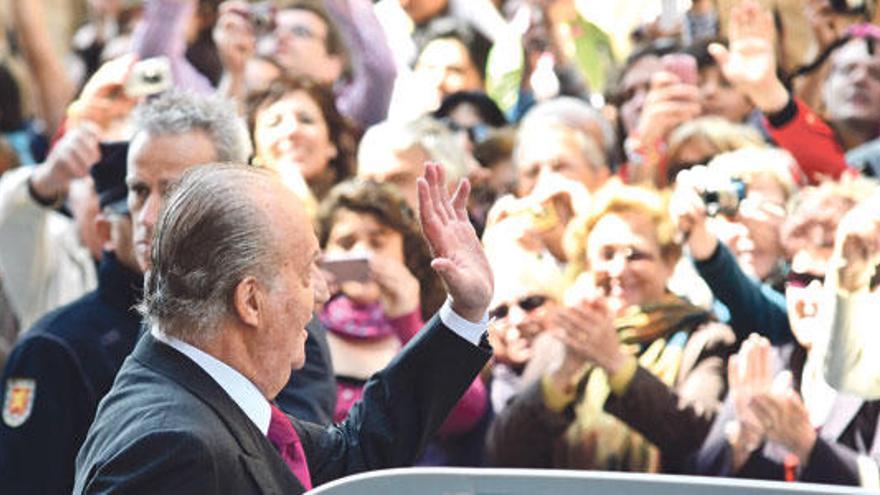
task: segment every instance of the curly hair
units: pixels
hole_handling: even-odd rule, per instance
[[[255,137],[256,118],[259,113],[289,95],[300,91],[308,95],[319,107],[328,129],[329,139],[337,149],[337,155],[329,161],[329,167],[333,174],[332,181],[327,185],[313,191],[318,198],[323,197],[332,185],[347,179],[355,174],[356,166],[355,159],[359,133],[353,123],[339,113],[331,88],[320,84],[306,77],[282,77],[270,83],[269,89],[250,96],[247,103],[248,126],[251,136]]]
[[[595,225],[606,215],[616,213],[636,213],[648,217],[655,228],[655,232],[660,246],[661,259],[671,266],[679,259],[682,249],[675,239],[675,227],[668,213],[668,195],[647,187],[625,185],[616,180],[611,180],[594,195],[590,211],[572,220],[567,227],[564,238],[564,244],[569,263],[567,276],[572,280],[587,268],[586,263],[587,239]]]
[[[372,215],[379,223],[394,230],[403,236],[404,264],[419,281],[421,306],[423,319],[427,320],[439,309],[446,297],[441,281],[430,266],[431,258],[429,249],[424,239],[415,213],[392,185],[359,179],[352,179],[336,185],[328,194],[319,207],[317,218],[318,237],[321,247],[325,248],[336,219],[336,212],[343,210]]]

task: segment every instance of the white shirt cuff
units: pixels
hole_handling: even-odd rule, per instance
[[[466,340],[478,346],[482,337],[486,330],[488,325],[488,312],[486,312],[478,323],[467,320],[456,313],[451,306],[451,298],[447,299],[439,311],[439,316],[444,325]]]

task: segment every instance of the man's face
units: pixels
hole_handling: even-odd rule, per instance
[[[663,68],[659,57],[653,56],[645,56],[637,61],[626,73],[621,82],[621,91],[623,95],[623,101],[620,106],[620,116],[627,134],[632,133],[637,127],[644,103],[649,90],[652,75]]]
[[[577,131],[561,127],[541,128],[531,127],[521,132],[516,158],[518,173],[517,196],[526,196],[532,191],[542,175],[555,173],[580,183],[591,191],[598,189],[609,175],[601,173],[584,155]],[[580,138],[588,139],[584,135]]]
[[[358,158],[363,158],[358,165],[358,176],[364,179],[393,184],[403,196],[411,208],[418,211],[417,179],[424,173],[424,163],[431,158],[421,146],[416,145],[403,150],[374,150],[374,152],[360,154]]]
[[[316,236],[302,204],[291,191],[278,185],[267,197],[272,198],[264,203],[275,227],[279,264],[276,277],[265,295],[267,312],[264,320],[264,327],[261,331],[265,369],[277,375],[274,380],[280,390],[288,380],[291,369],[301,368],[305,361],[304,344],[308,334],[305,328],[317,305],[323,304],[329,297],[329,290],[317,264],[320,251]]]
[[[275,17],[275,30],[261,42],[259,48],[261,52],[274,58],[274,60],[292,76],[307,76],[322,83],[331,83],[341,76],[343,68],[342,57],[328,53],[327,49],[328,27],[322,18],[309,10],[297,9],[286,9],[278,12]]]
[[[725,79],[719,67],[715,66],[710,66],[699,71],[699,86],[703,115],[710,115],[722,117],[731,122],[738,123],[743,122],[754,108],[748,98]]]
[[[846,44],[835,53],[831,62],[831,70],[826,81],[824,94],[826,105],[831,121],[843,122],[853,125],[877,127],[880,117],[880,53],[869,54],[865,40],[857,39]]]
[[[217,156],[213,144],[205,133],[198,131],[191,131],[186,133],[152,136],[140,131],[132,140],[129,149],[126,181],[128,188],[128,204],[133,225],[133,242],[138,265],[145,273],[150,267],[150,256],[153,231],[163,204],[166,191],[188,169],[197,165],[217,161]]]
[[[482,91],[483,84],[479,73],[467,49],[459,40],[452,38],[442,38],[430,42],[424,49],[418,59],[416,66],[417,73],[424,75],[428,81],[436,87],[441,99],[453,93],[460,91]]]

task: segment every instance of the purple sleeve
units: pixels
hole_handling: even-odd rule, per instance
[[[396,75],[396,71],[392,53],[388,45],[384,32],[375,15],[372,4],[369,0],[326,0],[325,5],[342,33],[347,44],[352,72],[350,80],[345,84],[337,87],[337,107],[342,114],[352,119],[364,129],[386,119]]]
[[[195,9],[195,2],[191,0],[146,0],[144,4],[144,13],[133,34],[132,41],[132,51],[138,55],[139,59],[143,59],[160,56],[165,56],[169,58],[176,87],[188,89],[204,94],[211,93],[213,89],[208,79],[194,68],[185,57],[186,47],[186,29]]]

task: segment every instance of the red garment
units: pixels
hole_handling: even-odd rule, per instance
[[[303,446],[298,435],[289,418],[274,404],[270,404],[271,410],[271,418],[267,438],[278,451],[282,458],[306,490],[310,490],[312,486],[309,470]]]
[[[440,436],[464,433],[473,429],[485,413],[488,407],[488,392],[481,378],[477,377],[464,394],[438,431]],[[341,422],[347,416],[350,409],[363,395],[364,383],[358,383],[348,380],[337,380],[337,404],[333,419],[335,423]],[[403,345],[416,335],[423,325],[420,308],[416,308],[413,312],[388,321]],[[323,311],[321,316],[327,316]]]
[[[824,178],[830,177],[838,181],[843,173],[855,173],[854,169],[848,166],[845,160],[844,151],[834,132],[829,125],[808,106],[797,98],[793,98],[795,109],[793,117],[777,127],[765,116],[764,122],[771,136],[779,146],[792,154],[798,163],[800,170],[807,178],[810,184],[816,185]]]

